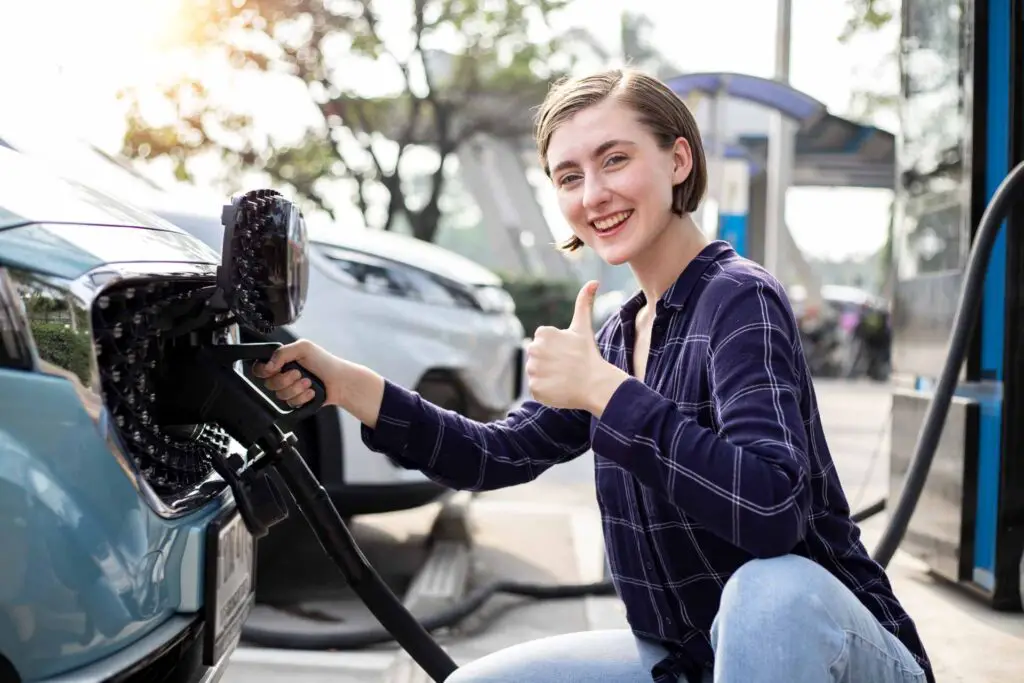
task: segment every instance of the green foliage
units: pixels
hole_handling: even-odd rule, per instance
[[[516,303],[516,313],[523,326],[526,335],[531,337],[538,327],[547,325],[566,328],[572,320],[575,303],[580,284],[574,281],[545,279],[532,276],[502,275],[504,285]]]
[[[88,329],[74,332],[69,326],[62,323],[43,322],[31,324],[32,334],[41,359],[74,373],[87,386],[90,379],[91,344]]]
[[[843,31],[840,35],[839,40],[844,43],[848,43],[855,35],[866,33],[875,32],[887,27],[893,20],[898,20],[900,7],[899,0],[847,0],[847,5],[851,12]]]
[[[839,37],[840,43],[849,44],[856,36],[878,32],[901,20],[901,0],[847,0],[847,5],[850,11],[845,27]],[[851,105],[855,118],[868,119],[880,111],[895,111],[899,103],[899,93],[897,89],[888,92],[876,91],[854,92]],[[889,225],[886,241],[879,259],[879,266],[882,272],[883,290],[886,289],[892,273],[893,257],[892,231],[893,227],[893,206],[889,208]],[[893,44],[891,52],[881,57],[893,60],[897,59],[898,44]]]
[[[192,180],[191,161],[200,154],[216,152],[227,170],[223,180],[234,191],[244,172],[263,171],[277,187],[290,188],[300,201],[332,213],[354,201],[372,227],[390,229],[400,217],[417,238],[432,241],[438,226],[445,160],[475,133],[523,134],[523,125],[508,114],[539,103],[549,83],[570,67],[556,37],[535,41],[535,34],[567,0],[182,0],[183,44],[190,53],[228,66],[232,73],[289,79],[302,85],[299,105],[313,112],[315,121],[298,141],[281,142],[261,131],[252,114],[221,92],[215,93],[200,85],[204,72],[183,75],[179,82],[123,93],[129,110],[123,153],[133,159],[169,158],[179,179]],[[407,153],[417,148],[432,150],[437,161],[425,190],[414,191],[403,177]],[[368,70],[392,76],[396,86],[377,93],[355,92],[348,75]],[[170,123],[155,124],[144,113],[142,102],[155,99],[171,105]],[[338,192],[336,179],[350,189],[350,196],[331,199]],[[286,103],[267,102],[265,106],[274,109]]]
[[[849,46],[856,37],[881,32],[900,21],[900,0],[845,0],[849,11],[845,26],[839,36],[839,41]],[[883,90],[873,89],[853,93],[848,114],[856,120],[869,121],[882,111],[895,111],[898,104],[898,93],[894,82],[891,87]],[[894,39],[891,49],[879,55],[879,66],[896,60],[898,44]]]

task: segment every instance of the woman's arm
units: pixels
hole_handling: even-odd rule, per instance
[[[268,365],[259,365],[253,370],[279,398],[298,406],[312,399],[311,391],[296,371],[279,372],[286,362],[296,361],[324,380],[328,395],[326,403],[338,406],[360,420],[363,442],[373,450],[385,454],[401,466],[421,471],[434,480],[454,489],[485,490],[501,488],[531,481],[552,465],[575,458],[589,448],[591,417],[588,412],[553,409],[532,401],[511,412],[505,419],[486,423],[475,421],[430,403],[415,393],[390,382],[369,368],[337,358],[311,342],[303,340],[280,348]]]
[[[572,460],[590,448],[591,415],[583,411],[554,409],[530,400],[501,420],[484,423],[441,408],[410,391],[385,380],[380,407],[375,427],[364,424],[362,428],[363,442],[372,450],[386,454],[399,465],[424,472],[428,477],[451,488],[477,491],[498,489],[531,481],[553,465]]]
[[[764,282],[755,280],[724,289],[709,341],[710,375],[714,405],[723,426],[721,434],[699,425],[694,417],[682,413],[676,404],[632,377],[618,384],[605,405],[594,405],[594,413],[601,416],[592,439],[594,451],[632,472],[645,485],[660,492],[707,529],[758,557],[786,554],[804,537],[810,502],[810,466],[807,441],[800,406],[802,391],[797,362],[799,351],[794,324],[780,295]]]

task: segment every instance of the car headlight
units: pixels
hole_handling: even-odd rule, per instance
[[[502,313],[508,313],[510,314],[515,312],[515,302],[511,295],[503,288],[499,286],[479,286],[474,291],[477,299],[480,303],[482,309],[489,312]]]
[[[476,286],[460,283],[417,268],[371,255],[337,247],[319,246],[318,251],[336,267],[336,271],[348,285],[373,294],[397,296],[436,305],[473,309],[488,313],[514,313],[515,305],[511,295],[501,287],[488,285]]]

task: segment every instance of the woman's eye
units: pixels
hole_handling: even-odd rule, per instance
[[[607,159],[605,165],[608,166],[618,164],[623,162],[627,160],[627,157],[624,155],[618,154],[612,156]]]
[[[562,186],[566,185],[579,179],[580,176],[577,174],[567,174],[561,177],[559,181],[559,185]]]

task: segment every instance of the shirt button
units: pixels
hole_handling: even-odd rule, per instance
[[[645,563],[648,570],[653,570],[653,563],[649,561]]]
[[[672,623],[672,622],[671,618],[665,617],[664,619],[664,623],[667,625],[671,625]]]

